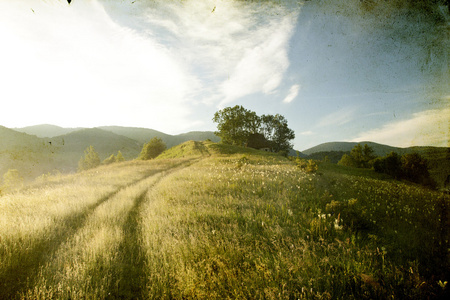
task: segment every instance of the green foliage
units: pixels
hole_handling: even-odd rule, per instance
[[[101,163],[104,165],[108,165],[113,163],[125,161],[125,159],[122,154],[120,150],[119,150],[117,155],[115,156],[112,154]]]
[[[435,181],[432,179],[428,170],[428,164],[427,160],[417,153],[405,154],[401,156],[394,152],[390,152],[386,157],[377,158],[374,163],[374,171],[387,174],[397,179],[404,179],[433,188],[437,187]]]
[[[340,165],[350,167],[356,167],[358,166],[357,162],[353,159],[353,157],[347,154],[344,154],[341,159],[338,163],[338,165]]]
[[[215,113],[213,119],[217,126],[218,130],[216,134],[221,137],[223,143],[241,146],[246,146],[258,148],[271,148],[273,152],[288,151],[292,146],[289,141],[295,138],[294,132],[288,128],[287,121],[284,117],[278,114],[274,115],[264,115],[260,117],[254,112],[237,105],[233,107],[228,107]]]
[[[391,152],[385,157],[380,157],[376,159],[373,166],[375,171],[379,173],[384,173],[389,175],[397,179],[399,179],[403,176],[401,156],[399,155],[395,152]]]
[[[237,106],[222,109],[214,114],[213,121],[217,124],[218,132],[215,133],[221,138],[223,143],[242,146],[247,143],[250,135],[257,133],[260,123],[258,116],[253,112],[244,108],[244,107],[236,105]]]
[[[343,228],[348,230],[355,231],[369,230],[373,227],[367,215],[367,211],[360,204],[357,199],[353,198],[345,201],[339,201],[333,200],[328,204],[326,206],[326,211],[336,217],[338,226],[343,226]]]
[[[425,182],[428,177],[429,179],[428,165],[427,160],[422,157],[416,153],[406,154],[401,157],[402,166],[402,170],[405,177],[409,180],[417,183],[421,183]]]
[[[51,183],[2,197],[2,218],[0,251],[5,255],[0,256],[1,299],[102,299],[106,298],[211,299],[447,299],[450,264],[448,253],[450,234],[450,204],[448,196],[413,184],[382,180],[385,176],[368,169],[345,167],[323,163],[319,165],[320,176],[297,167],[295,158],[289,160],[275,154],[224,144],[187,142],[174,153],[181,155],[189,153],[198,156],[180,159],[137,160],[55,179]]]
[[[153,159],[155,158],[162,153],[163,153],[166,148],[166,144],[162,141],[162,139],[156,137],[151,139],[148,143],[144,144],[144,145],[138,159],[145,160]]]
[[[100,165],[100,159],[98,154],[95,150],[93,146],[89,146],[84,152],[84,157],[81,157],[78,163],[78,171],[82,171],[94,168]]]
[[[115,158],[116,163],[117,162],[121,162],[125,161],[125,159],[122,154],[120,150],[119,150]]]
[[[296,158],[295,162],[296,162],[297,167],[304,171],[308,173],[315,173],[318,169],[318,165],[314,160],[310,159],[306,160],[307,159]]]
[[[352,167],[363,168],[369,168],[373,166],[373,162],[376,157],[374,154],[374,150],[369,146],[365,143],[364,147],[357,143],[352,149],[349,155],[344,154],[341,159],[338,163],[340,165]]]
[[[104,165],[108,165],[116,162],[116,158],[115,158],[114,154],[111,154],[109,157],[102,161],[103,166]]]

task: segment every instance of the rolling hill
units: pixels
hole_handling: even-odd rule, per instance
[[[12,129],[0,126],[0,177],[10,169],[17,169],[25,179],[32,179],[42,174],[57,170],[65,173],[76,171],[79,159],[84,155],[84,150],[92,144],[102,160],[121,151],[126,160],[135,159],[139,154],[143,145],[154,137],[161,138],[169,148],[190,140],[201,141],[208,139],[217,142],[221,140],[212,132],[192,132],[176,135],[170,135],[152,129],[128,127],[108,126],[93,128],[64,128],[52,125],[44,124],[40,125]]]
[[[31,126],[20,128],[13,128],[13,130],[31,135],[34,135],[41,138],[52,138],[58,136],[67,134],[71,132],[79,130],[84,128],[65,128],[53,125],[47,124],[41,124],[39,125]]]
[[[303,151],[304,154],[309,155],[320,152],[330,152],[335,151],[350,152],[353,147],[359,143],[353,142],[327,142],[329,143],[324,143],[308,149]],[[407,148],[399,148],[367,141],[359,142],[362,145],[366,144],[374,150],[374,154],[378,156],[384,156],[389,153],[393,151],[402,154],[408,152]]]
[[[213,132],[207,131],[195,131],[181,134],[177,135],[171,135],[160,132],[152,129],[131,127],[109,126],[103,126],[97,128],[108,131],[133,139],[137,141],[142,145],[148,142],[155,137],[159,138],[165,142],[168,149],[172,147],[190,140],[198,141],[202,141],[208,139],[214,142],[220,141],[220,138],[216,136]]]
[[[366,144],[372,148],[376,156],[384,156],[391,152],[395,152],[401,155],[406,154],[417,153],[427,159],[430,173],[440,187],[444,187],[450,175],[450,148],[442,147],[419,146],[404,148],[395,147],[371,142],[358,142],[362,145]],[[333,163],[338,162],[344,153],[349,153],[354,146],[359,143],[354,142],[327,142],[303,151],[309,158],[321,160],[327,155]]]
[[[124,157],[128,160],[137,157],[141,150],[141,144],[135,140],[104,130],[97,128],[90,128],[88,129],[83,129],[64,135],[55,137],[51,139],[52,144],[59,147],[58,157],[69,162],[71,166],[76,166],[78,161],[83,154],[86,148],[92,145],[99,154],[101,161],[112,154],[117,154],[118,151],[121,151]]]
[[[450,278],[448,252],[450,203],[446,195],[410,183],[395,181],[367,169],[355,169],[333,164],[320,164],[317,173],[301,169],[292,161],[282,156],[253,149],[216,143],[190,141],[169,149],[156,159],[146,161],[138,160],[105,165],[75,174],[48,176],[21,188],[0,193],[0,253],[0,299],[300,299],[449,299],[450,291],[445,287]],[[81,135],[104,135],[103,132],[90,131]]]
[[[196,131],[175,135],[171,135],[151,129],[131,127],[105,126],[94,128],[64,128],[52,125],[43,124],[21,128],[9,129],[5,127],[0,127],[0,175],[5,173],[10,168],[18,169],[25,178],[32,178],[55,169],[64,172],[72,172],[76,170],[78,161],[88,146],[93,145],[102,160],[120,150],[127,160],[137,157],[143,145],[154,137],[161,138],[166,144],[168,148],[181,144],[187,141],[203,141],[208,139],[216,143],[221,140],[211,131]],[[419,147],[401,148],[370,142],[360,142],[360,144],[367,144],[372,147],[377,156],[384,156],[393,151],[401,154],[417,152],[428,159],[431,174],[440,186],[444,185],[449,175],[450,165],[450,148],[434,147]],[[350,152],[357,143],[349,142],[332,142],[322,144],[298,153],[300,157],[321,160],[327,155],[334,164],[346,153]],[[296,156],[296,152],[292,151],[291,155]]]
[[[9,170],[7,169],[17,169],[21,175],[26,178],[32,178],[53,170],[58,164],[55,157],[56,148],[50,145],[48,139],[43,139],[0,126],[0,177]]]
[[[141,146],[145,143],[149,142],[153,137],[161,138],[166,144],[168,149],[169,148],[190,140],[201,141],[208,139],[214,142],[220,141],[220,138],[210,131],[195,131],[174,135],[167,134],[153,129],[134,127],[110,126],[101,126],[96,128],[129,138],[138,142]],[[84,130],[90,128],[65,128],[53,125],[45,124],[31,126],[20,128],[13,128],[13,130],[42,138],[52,138],[61,136],[75,132]]]

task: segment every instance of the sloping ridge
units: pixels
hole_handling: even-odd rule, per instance
[[[91,128],[89,129],[83,129],[64,135],[52,138],[52,141],[55,145],[60,146],[60,154],[76,153],[78,160],[88,146],[93,146],[101,158],[101,160],[112,154],[116,154],[120,150],[126,159],[131,159],[137,157],[141,149],[141,147],[137,141],[130,138],[97,128]]]
[[[54,169],[56,164],[54,158],[54,154],[55,148],[50,145],[48,139],[43,139],[0,126],[0,177],[9,170],[7,169],[17,169],[22,176],[27,178],[37,176],[43,173],[48,172]]]
[[[83,128],[65,128],[54,125],[48,124],[41,124],[39,125],[29,126],[21,128],[14,128],[15,131],[25,133],[30,135],[34,135],[40,138],[52,138],[57,136],[64,135],[78,130],[85,129]]]
[[[189,132],[177,135],[172,135],[166,134],[156,130],[144,128],[129,127],[111,126],[103,126],[97,128],[111,132],[133,139],[137,141],[142,145],[148,142],[153,138],[159,138],[166,144],[167,148],[170,148],[185,142],[193,140],[194,141],[201,141],[209,139],[214,142],[219,142],[220,138],[210,131],[197,131]]]
[[[175,158],[194,157],[201,157],[210,156],[211,154],[208,148],[205,144],[207,142],[192,141],[188,141],[181,144],[168,149],[161,154],[157,159]]]
[[[385,145],[367,141],[361,142],[329,142],[321,144],[303,151],[301,151],[305,154],[310,155],[315,153],[322,152],[340,151],[347,152],[351,151],[354,146],[358,144],[364,145],[366,144],[371,147],[374,151],[375,155],[380,156],[384,156],[389,153],[393,151],[402,154],[406,152],[408,148],[402,148]]]

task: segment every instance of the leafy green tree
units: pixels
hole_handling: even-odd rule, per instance
[[[370,147],[366,143],[362,149],[362,164],[364,168],[371,168],[373,164],[373,162],[376,158],[376,155],[374,155],[374,150]]]
[[[352,158],[356,167],[362,167],[363,157],[363,149],[361,145],[359,143],[352,148],[350,155]]]
[[[342,165],[360,168],[369,168],[372,166],[373,162],[376,157],[372,148],[365,143],[364,148],[361,144],[356,144],[352,149],[349,155],[344,155],[338,163]]]
[[[410,154],[406,154],[401,157],[402,169],[405,179],[418,183],[432,186],[434,185],[431,179],[428,169],[428,163],[426,159],[416,153],[412,153]]]
[[[346,166],[351,167],[358,167],[358,165],[353,156],[352,156],[348,154],[344,154],[341,159],[341,160],[338,161],[338,165]]]
[[[273,151],[277,152],[283,151],[286,152],[293,147],[289,140],[295,139],[295,135],[294,131],[289,128],[286,120],[283,115],[275,114],[273,121],[274,130],[273,128],[274,133],[271,140],[273,145]]]
[[[166,148],[166,144],[160,138],[154,137],[149,142],[144,145],[138,158],[139,159],[143,160],[147,160],[155,158],[163,152]]]
[[[294,132],[288,127],[286,119],[280,115],[264,115],[260,117],[254,112],[237,105],[233,107],[228,107],[215,113],[213,120],[217,125],[218,130],[216,134],[221,137],[223,143],[242,146],[247,146],[261,148],[270,148],[276,152],[284,151],[287,152],[292,146],[289,141],[295,138]]]
[[[237,105],[235,106],[222,109],[214,114],[213,121],[219,125],[217,125],[218,131],[216,133],[221,139],[223,143],[242,146],[246,146],[250,135],[258,132],[260,121],[259,117],[253,112],[244,108],[244,107]]]
[[[384,173],[389,175],[397,179],[399,179],[403,176],[402,167],[401,156],[399,155],[395,152],[391,152],[385,157],[381,157],[376,159],[373,164],[374,170],[379,173]]]
[[[253,148],[258,149],[267,148],[271,148],[272,144],[272,143],[265,138],[263,134],[259,133],[254,133],[256,134],[251,134],[248,139],[247,146]]]
[[[126,160],[125,159],[122,154],[120,150],[119,150],[115,158],[116,163],[117,162],[121,162]]]
[[[84,157],[85,158],[81,157],[78,163],[78,171],[88,170],[89,169],[94,168],[100,165],[100,159],[98,154],[95,150],[93,146],[91,144],[84,152]]]

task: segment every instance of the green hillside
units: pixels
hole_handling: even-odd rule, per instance
[[[167,134],[151,129],[143,128],[128,127],[112,126],[103,126],[98,128],[100,129],[114,133],[135,140],[142,145],[145,143],[149,142],[152,138],[156,137],[161,139],[167,143],[171,136]]]
[[[209,139],[215,142],[221,141],[213,132],[204,131],[206,132],[198,131],[190,132],[177,135],[171,135],[160,132],[155,130],[143,128],[112,126],[98,127],[98,128],[108,131],[133,139],[137,141],[142,144],[149,142],[152,138],[156,137],[162,139],[168,148],[175,146],[190,140],[199,141],[203,141]]]
[[[373,149],[376,156],[385,156],[391,152],[395,152],[401,155],[413,153],[417,153],[427,159],[430,173],[432,177],[437,183],[440,188],[446,189],[450,188],[450,148],[446,147],[438,147],[420,146],[404,148],[393,147],[386,145],[379,144],[371,142],[360,142],[361,145],[367,144],[369,146]],[[328,142],[303,151],[310,159],[323,160],[326,155],[331,162],[336,163],[341,159],[343,154],[350,153],[351,149],[359,143],[347,142]]]
[[[41,138],[51,138],[57,136],[68,134],[68,133],[83,129],[84,128],[65,128],[53,125],[47,124],[40,124],[42,125],[26,126],[28,127],[18,128],[14,128],[14,130],[20,132],[25,133],[30,135],[34,135]]]
[[[2,126],[0,126],[0,177],[10,169],[17,169],[23,178],[32,178],[51,171],[59,164],[55,156],[55,152],[58,149],[49,143],[50,139],[42,139],[24,133],[20,133]]]
[[[317,173],[308,173],[298,168],[294,162],[276,154],[208,142],[191,141],[170,149],[154,160],[117,163],[70,175],[51,176],[42,178],[18,191],[0,196],[0,299],[350,299],[446,299],[449,295],[448,281],[450,276],[449,233],[450,200],[447,195],[386,178],[369,170],[355,169],[321,163]]]
[[[77,163],[83,155],[86,148],[92,145],[102,160],[120,151],[127,160],[135,159],[139,154],[143,145],[155,137],[161,138],[169,148],[190,140],[200,141],[208,139],[216,142],[220,139],[211,132],[191,132],[173,136],[149,129],[128,127],[110,126],[95,128],[64,128],[52,125],[45,124],[21,128],[9,129],[5,127],[0,127],[0,185],[2,181],[1,177],[10,169],[17,169],[19,173],[26,181],[46,173],[57,172],[69,173],[77,171]]]
[[[374,150],[374,154],[378,156],[384,156],[389,153],[393,151],[402,154],[407,153],[407,148],[401,148],[389,146],[367,141],[357,143],[355,142],[330,142],[321,144],[303,151],[304,154],[311,155],[315,153],[322,152],[340,151],[345,152],[349,152],[355,145],[359,144],[363,145],[366,144]]]
[[[72,132],[62,136],[54,137],[52,140],[53,144],[57,145],[61,148],[59,154],[67,160],[70,160],[72,164],[76,163],[83,154],[84,150],[91,145],[92,145],[99,154],[102,160],[111,155],[111,154],[116,154],[120,150],[126,159],[132,159],[137,157],[142,148],[142,147],[137,141],[111,132],[97,128],[92,128],[90,129],[84,129]]]

